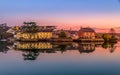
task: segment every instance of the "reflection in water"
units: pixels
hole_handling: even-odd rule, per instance
[[[79,44],[79,47],[78,48],[80,53],[90,53],[95,51],[95,44],[88,43],[90,44]]]
[[[10,49],[6,47],[12,43],[2,42],[0,42],[0,52],[7,53],[7,51]]]
[[[27,42],[29,43],[21,42],[17,42],[15,45],[16,49],[21,49],[25,50],[26,48],[26,50],[31,49],[51,49],[52,47],[52,45],[51,44],[46,42],[47,43],[43,42],[38,42],[40,43],[36,42]]]
[[[14,49],[23,51],[23,54],[22,54],[24,58],[24,60],[36,60],[36,59],[39,55],[40,51],[41,52],[45,53],[43,52],[45,51],[49,53],[50,51],[49,50],[53,51],[51,50],[52,48],[52,44],[47,42],[18,42],[16,43],[15,43],[13,47],[14,47]]]
[[[23,54],[24,60],[36,60],[36,59],[39,55],[39,50],[33,50],[35,49],[31,50],[23,50]]]
[[[66,51],[66,47],[68,46],[65,45],[59,45],[58,48],[60,48],[61,53],[64,53]]]
[[[116,46],[119,47],[119,44],[115,45],[116,44],[96,43],[86,43],[64,42],[65,43],[59,42],[23,42],[17,42],[12,45],[4,42],[1,42],[1,47],[0,45],[1,50],[0,57],[1,71],[0,75],[10,75],[8,74],[15,75],[32,75],[36,74],[39,75],[58,75],[56,74],[65,75],[67,74],[70,75],[111,75],[112,72],[112,75],[113,75],[119,72],[120,66],[119,53],[120,55],[118,48],[116,50]],[[105,46],[108,48],[106,49],[102,48],[103,45],[103,47]],[[7,54],[3,54],[2,52],[7,52]],[[103,74],[100,73],[103,72]]]
[[[0,51],[6,53],[8,53],[6,52],[10,49],[11,50],[18,50],[23,52],[23,54],[22,54],[24,58],[24,60],[36,60],[37,58],[40,54],[41,53],[57,53],[58,51],[62,53],[62,54],[67,51],[70,50],[76,50],[80,52],[80,54],[85,53],[93,53],[96,49],[97,47],[101,47],[107,49],[109,49],[111,54],[112,53],[115,51],[116,47],[114,43],[109,44],[107,43],[72,43],[74,42],[67,43],[69,42],[65,43],[66,42],[62,43],[57,43],[53,42],[55,43],[51,42],[52,43],[48,42],[18,42],[14,43],[11,47],[10,44],[3,42],[1,42],[0,45],[1,50]]]
[[[117,43],[103,43],[102,46],[103,48],[108,49],[109,49],[110,53],[113,53],[117,47],[117,46],[114,45]]]

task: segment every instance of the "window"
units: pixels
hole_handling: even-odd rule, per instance
[[[87,36],[87,33],[85,31],[84,36]]]

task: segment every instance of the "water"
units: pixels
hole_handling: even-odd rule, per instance
[[[116,44],[107,44],[83,43],[44,43],[46,42],[38,43],[23,43],[17,42],[13,44],[4,42],[1,42],[0,45],[0,75],[120,75],[120,45],[119,47],[120,42],[119,42]]]

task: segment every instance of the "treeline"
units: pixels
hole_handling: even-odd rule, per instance
[[[113,43],[117,43],[117,39],[118,40],[115,36],[116,35],[108,34],[103,34],[103,38],[105,42]]]

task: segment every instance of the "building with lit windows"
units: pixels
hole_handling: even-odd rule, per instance
[[[27,33],[19,32],[16,34],[16,38],[17,40],[26,41],[36,41],[41,40],[48,39],[52,38],[52,32],[41,32],[31,33]]]
[[[91,28],[87,27],[88,28],[81,28],[78,33],[79,38],[82,39],[93,39],[94,40],[96,36],[96,32]]]
[[[17,40],[24,41],[32,41],[45,40],[51,39],[53,35],[52,31],[53,33],[53,30],[57,27],[53,26],[39,26],[35,24],[37,23],[31,22],[27,23],[24,23],[23,27],[22,25],[19,32],[17,32],[15,37]]]

